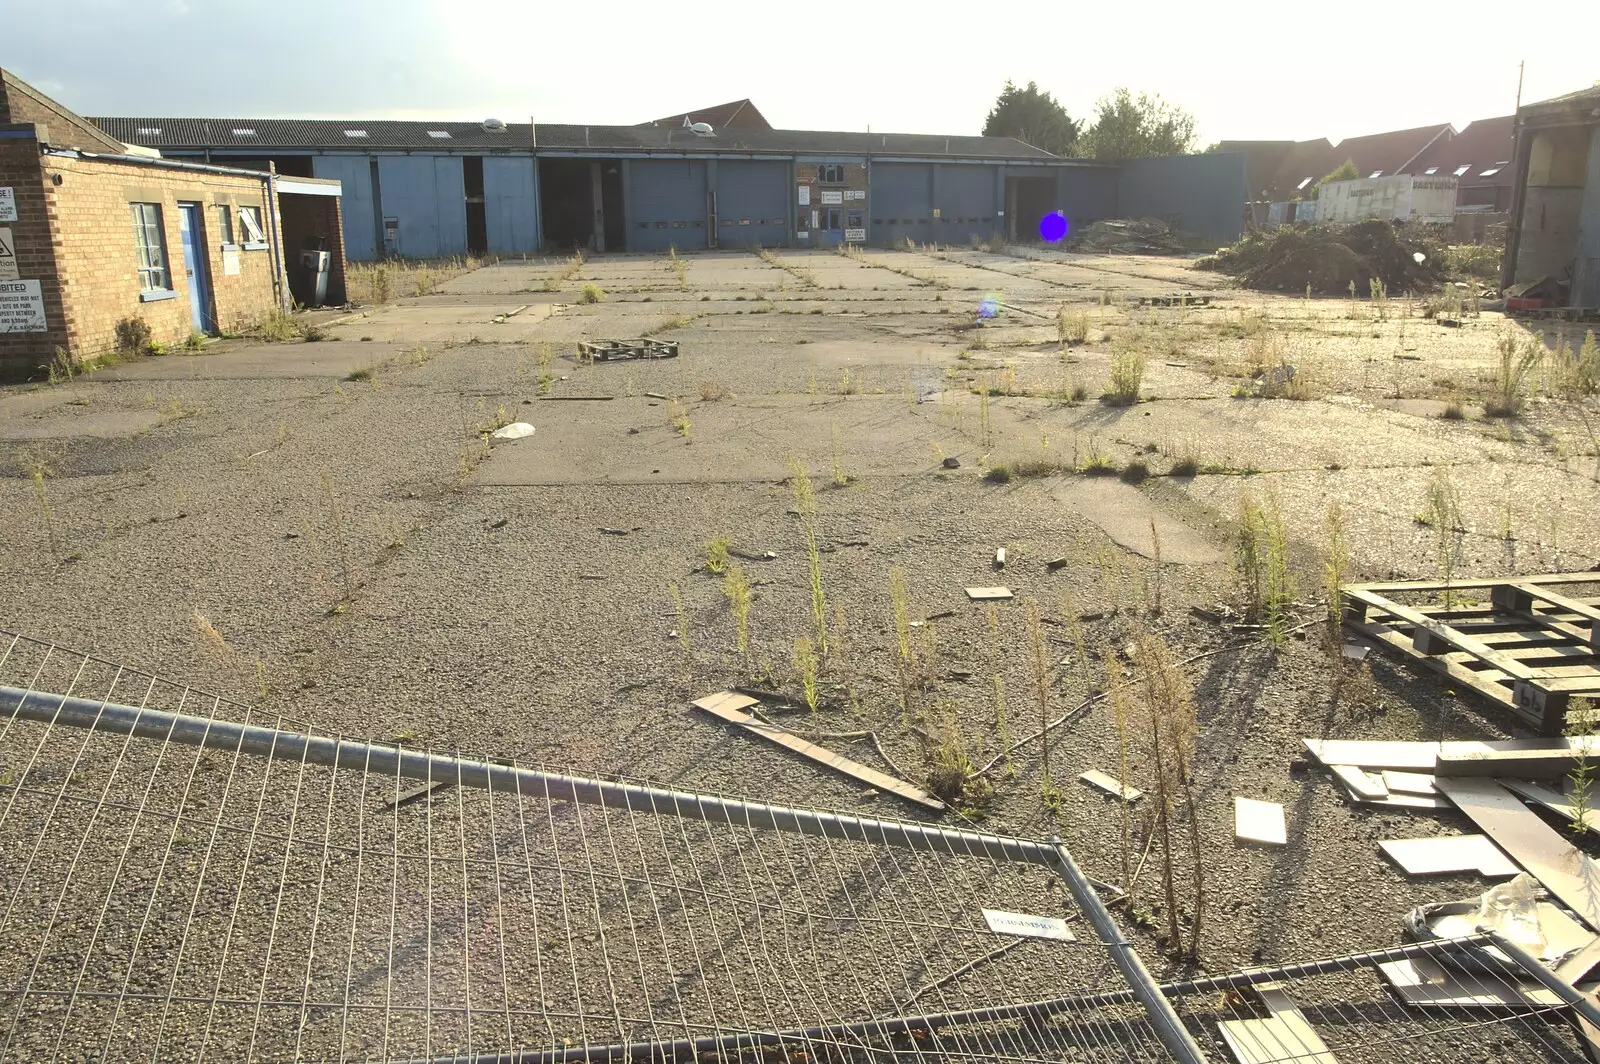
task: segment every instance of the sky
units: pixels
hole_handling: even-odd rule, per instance
[[[1038,82],[1077,118],[1091,116],[1095,101],[1120,86],[1162,96],[1195,115],[1200,146],[1221,139],[1333,139],[1394,129],[1510,114],[1515,108],[1519,60],[1527,60],[1522,98],[1531,102],[1600,82],[1600,1],[1547,0],[1534,15],[1484,0],[1369,6],[1322,2],[1297,11],[1278,2],[1091,4],[1045,2],[784,4],[615,0],[586,3],[394,0],[0,0],[0,64],[81,114],[142,117],[343,117],[629,124],[748,96],[778,128],[953,134],[977,133],[1004,82]]]

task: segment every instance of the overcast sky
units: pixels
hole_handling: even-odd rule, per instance
[[[1519,59],[1528,60],[1522,99],[1536,101],[1600,81],[1600,1],[1550,0],[1528,10],[1484,0],[1374,4],[1322,2],[1295,8],[1278,2],[1160,3],[983,2],[787,4],[742,2],[407,0],[16,0],[4,4],[0,63],[82,114],[138,116],[419,118],[628,124],[748,95],[778,128],[976,134],[1004,81],[1037,81],[1079,118],[1117,85],[1160,94],[1196,114],[1202,145],[1216,139],[1331,139],[1412,126],[1508,114],[1514,109]]]

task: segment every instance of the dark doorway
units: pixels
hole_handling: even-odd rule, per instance
[[[466,204],[466,234],[469,255],[486,256],[488,249],[487,226],[484,187],[484,159],[478,156],[463,157],[463,169]]]
[[[592,248],[594,206],[592,202],[590,167],[588,159],[541,159],[538,163],[540,191],[540,207],[545,243],[555,251],[569,251],[575,247]]]
[[[602,178],[601,182],[605,245],[606,250],[619,252],[625,250],[627,229],[623,203],[622,162],[613,159],[602,161]]]
[[[1045,215],[1057,209],[1056,196],[1056,181],[1053,175],[1044,177],[1007,177],[1006,182],[1006,199],[1008,210],[1007,237],[1012,240],[1024,242],[1039,240],[1039,223]]]

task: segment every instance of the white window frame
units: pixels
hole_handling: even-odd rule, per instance
[[[267,245],[260,215],[261,208],[251,205],[238,207],[237,214],[245,236],[243,247],[250,250],[264,249]]]
[[[175,295],[165,237],[162,204],[136,201],[130,203],[130,216],[134,231],[141,300],[164,299]]]

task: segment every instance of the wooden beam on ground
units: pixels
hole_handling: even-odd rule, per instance
[[[1542,574],[1531,576],[1444,581],[1430,580],[1420,580],[1364,583],[1346,586],[1346,590],[1363,590],[1386,594],[1392,592],[1431,592],[1491,589],[1498,586],[1515,583],[1529,583],[1539,586],[1578,584],[1600,584],[1600,576],[1593,572]]]
[[[1475,872],[1487,878],[1501,878],[1515,876],[1520,871],[1519,867],[1505,856],[1488,837],[1480,834],[1380,841],[1379,845],[1385,855],[1409,875],[1415,876]]]
[[[1135,802],[1143,797],[1143,792],[1120,781],[1101,771],[1091,769],[1079,775],[1078,779],[1110,795],[1123,798],[1127,802]]]
[[[1501,784],[1518,795],[1555,813],[1569,824],[1577,822],[1579,809],[1566,795],[1538,784],[1512,779],[1501,779]],[[1583,825],[1589,831],[1600,832],[1600,810],[1588,809],[1583,811]]]
[[[1365,772],[1361,768],[1349,765],[1328,765],[1334,776],[1344,784],[1355,798],[1364,801],[1378,801],[1389,797],[1388,790],[1381,777]]]
[[[1431,773],[1421,773],[1398,770],[1382,770],[1381,776],[1389,792],[1433,797],[1437,795],[1434,779]]]
[[[1585,749],[1558,749],[1440,752],[1435,761],[1435,776],[1541,779],[1560,779],[1574,770],[1581,761],[1594,755]]]
[[[1561,836],[1496,780],[1467,777],[1436,777],[1437,788],[1510,857],[1578,915],[1592,929],[1600,930],[1600,866]]]
[[[1255,988],[1269,1016],[1263,1019],[1225,1020],[1219,1023],[1220,1033],[1240,1064],[1339,1064],[1333,1053],[1312,1027],[1294,1001],[1275,983],[1264,983]]]
[[[850,777],[877,789],[891,793],[931,810],[942,812],[948,808],[945,803],[922,788],[842,756],[792,734],[768,725],[744,711],[748,707],[760,704],[758,700],[745,695],[724,691],[693,701],[692,706],[753,733],[825,767]]]
[[[1584,749],[1600,760],[1600,736],[1505,740],[1459,740],[1442,742],[1408,741],[1325,740],[1307,738],[1302,740],[1308,752],[1324,766],[1351,765],[1366,769],[1394,769],[1412,772],[1432,772],[1441,754],[1457,755],[1476,752],[1573,750]]]

